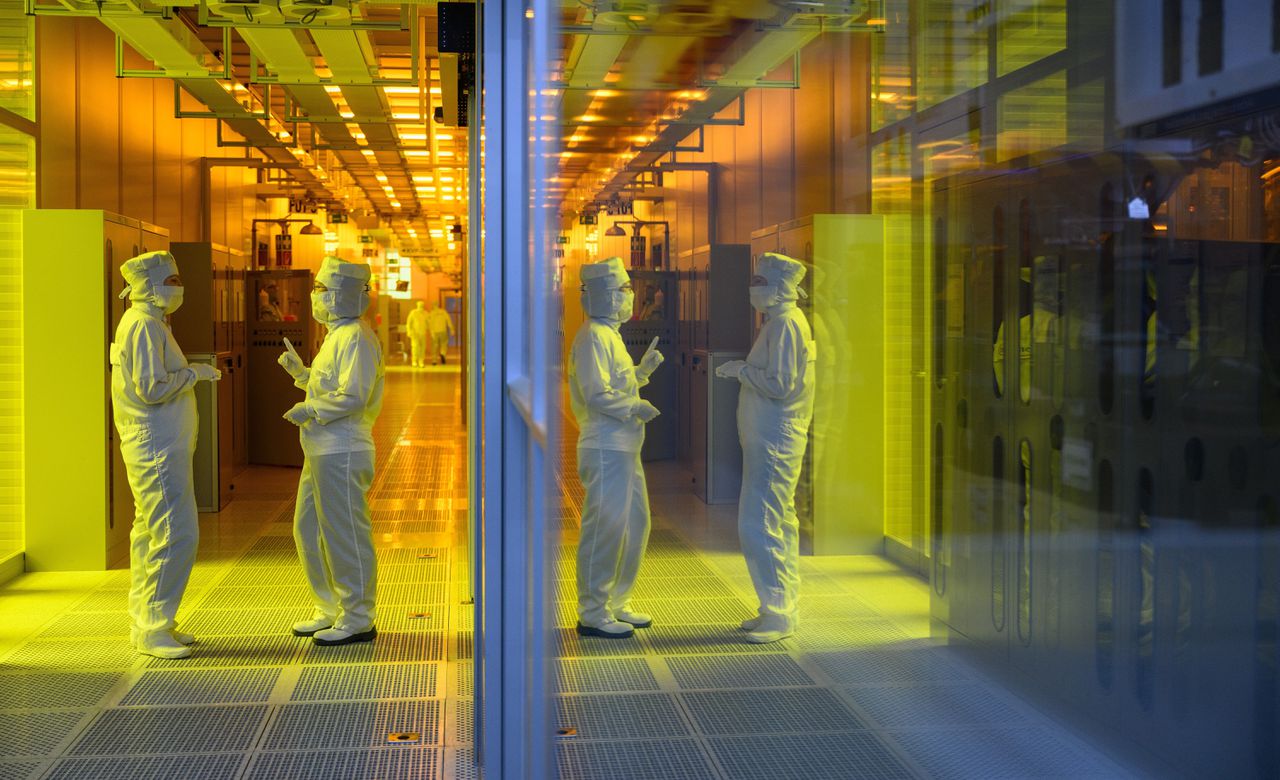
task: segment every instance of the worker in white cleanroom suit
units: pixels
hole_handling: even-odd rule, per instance
[[[372,431],[383,402],[384,362],[378,338],[362,316],[369,304],[370,267],[326,256],[318,272],[312,294],[313,316],[329,330],[310,368],[305,367],[293,351],[283,353],[278,360],[307,397],[284,414],[285,418],[299,426],[305,460],[299,484],[294,523],[295,542],[313,595],[315,609],[312,618],[293,625],[294,635],[311,636],[317,645],[340,645],[371,640],[376,636],[375,617],[376,564],[367,495],[373,479],[375,450]]]
[[[432,350],[432,365],[446,363],[449,337],[453,334],[454,330],[452,320],[448,313],[438,306],[434,305],[429,309],[427,322],[430,333]]]
[[[406,327],[411,343],[411,362],[413,367],[420,367],[425,366],[429,316],[422,301],[418,301],[414,310],[410,312],[406,322]]]
[[[630,280],[620,258],[615,257],[581,267],[583,309],[588,317],[575,336],[568,365],[571,407],[579,428],[577,455],[579,476],[585,492],[577,557],[578,634],[621,639],[652,623],[650,616],[630,610],[629,600],[649,538],[650,516],[646,482],[640,457],[645,424],[659,415],[657,408],[639,397],[639,389],[663,360],[661,354],[650,348],[636,367],[619,334],[620,325],[632,317],[634,301]]]
[[[796,305],[805,269],[800,262],[779,254],[765,253],[760,259],[750,287],[751,305],[767,317],[746,360],[727,362],[716,369],[717,377],[737,379],[741,384],[737,420],[744,459],[738,521],[741,546],[759,602],[758,615],[741,623],[749,642],[762,643],[777,641],[793,634],[798,624],[799,528],[795,508],[795,491],[800,477],[814,405],[816,351],[808,321]]]
[[[193,482],[193,456],[196,444],[197,418],[194,385],[197,381],[217,381],[222,375],[212,366],[188,363],[164,318],[182,305],[183,287],[175,260],[166,250],[134,257],[120,267],[132,304],[121,317],[110,352],[113,417],[135,506],[135,517],[131,533],[131,583],[128,606],[132,622],[132,641],[138,652],[170,660],[190,656],[194,636],[175,630],[177,613],[197,554],[198,518]]]

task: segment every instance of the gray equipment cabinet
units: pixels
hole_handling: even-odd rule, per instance
[[[306,270],[248,271],[247,280],[249,307],[248,367],[249,395],[249,462],[257,465],[302,466],[303,458],[297,427],[283,419],[283,414],[296,403],[304,399],[304,394],[276,361],[285,348],[283,339],[288,338],[304,362],[310,365],[318,346],[310,308],[311,271]]]
[[[188,362],[194,365],[199,363],[213,366],[224,372],[219,382],[198,382],[195,386],[198,421],[197,426],[198,436],[193,461],[194,488],[198,511],[203,512],[219,512],[231,499],[231,478],[234,472],[234,458],[231,446],[234,392],[230,369],[231,353],[196,353],[187,355]]]
[[[726,362],[745,359],[746,352],[709,352],[700,350],[692,352],[690,443],[694,493],[707,504],[731,503],[737,501],[741,485],[743,457],[736,421],[740,382],[735,379],[722,379],[715,376],[715,369]]]
[[[678,432],[681,422],[677,399],[678,389],[678,375],[675,356],[676,336],[676,281],[674,272],[632,270],[631,277],[636,293],[636,309],[634,317],[620,327],[620,334],[637,366],[655,337],[665,362],[650,376],[649,384],[641,389],[641,396],[658,408],[661,415],[646,425],[642,457],[646,461],[672,459],[677,456]]]

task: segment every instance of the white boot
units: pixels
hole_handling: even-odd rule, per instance
[[[762,615],[757,615],[757,616],[744,620],[740,624],[741,630],[750,632],[755,630],[760,624],[763,619]]]
[[[296,622],[292,627],[292,632],[294,636],[303,637],[312,637],[316,632],[333,627],[335,618],[326,616],[317,613],[311,618],[307,620]]]
[[[790,636],[794,633],[793,621],[778,615],[768,614],[760,616],[754,628],[750,629],[745,638],[749,643],[762,644],[776,642]]]
[[[646,628],[652,626],[652,616],[645,613],[634,612],[625,607],[614,612],[615,621],[630,625],[635,628]]]
[[[377,635],[376,628],[372,626],[363,631],[352,631],[335,627],[316,631],[312,638],[314,644],[321,646],[335,646],[372,641]]]
[[[179,659],[191,656],[192,648],[180,642],[169,631],[162,631],[146,636],[141,636],[135,641],[134,646],[137,651],[143,654],[163,659]]]
[[[175,628],[170,632],[174,639],[183,645],[193,645],[196,641],[196,637],[192,634],[180,631]]]
[[[597,625],[588,625],[578,622],[576,629],[579,636],[595,637],[611,639],[631,638],[634,634],[634,627],[627,623],[611,620],[607,620]]]

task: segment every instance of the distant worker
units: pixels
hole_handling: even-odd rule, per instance
[[[406,322],[406,327],[411,343],[411,363],[413,367],[425,367],[425,358],[428,330],[429,315],[426,310],[424,302],[418,301],[414,310],[410,312]]]
[[[369,304],[370,267],[326,256],[317,275],[312,294],[313,316],[329,330],[311,368],[307,368],[293,351],[284,352],[278,360],[307,396],[283,415],[299,427],[305,460],[299,482],[294,522],[295,541],[313,596],[315,610],[312,618],[293,625],[295,636],[311,636],[316,645],[341,645],[375,639],[376,564],[367,495],[374,476],[375,450],[372,429],[383,403],[384,363],[377,335],[362,317]]]
[[[193,481],[193,458],[197,433],[197,412],[193,386],[198,381],[218,381],[222,374],[210,365],[188,363],[164,318],[182,306],[184,289],[172,254],[159,250],[130,259],[120,267],[132,305],[123,314],[110,349],[112,403],[114,422],[135,506],[135,516],[131,532],[131,583],[128,601],[132,644],[140,653],[168,660],[189,657],[195,636],[176,630],[176,616],[197,554],[198,518]]]
[[[741,383],[737,420],[744,457],[738,516],[740,543],[759,603],[757,616],[741,622],[749,642],[761,643],[775,642],[793,634],[798,626],[799,553],[799,527],[795,506],[795,493],[801,474],[814,407],[816,350],[809,323],[796,304],[803,291],[798,287],[806,272],[802,263],[780,254],[764,253],[749,287],[751,307],[767,316],[746,360],[729,361],[716,368],[717,377],[737,379]]]
[[[428,327],[430,331],[432,346],[432,364],[445,364],[446,362],[449,339],[455,331],[452,320],[448,313],[437,305],[433,305],[428,312]]]
[[[274,283],[269,282],[259,289],[258,296],[258,320],[263,321],[281,321],[285,318],[279,307],[276,292],[277,288]]]
[[[579,635],[621,639],[632,636],[635,628],[649,627],[651,616],[632,611],[629,602],[647,544],[650,526],[650,513],[645,476],[640,457],[645,424],[660,415],[657,408],[639,397],[639,389],[664,359],[655,349],[646,352],[637,368],[619,335],[619,327],[633,315],[634,297],[631,282],[620,258],[614,257],[581,267],[582,303],[588,318],[575,335],[568,367],[571,407],[579,429],[577,448],[578,474],[585,493],[577,555],[578,631]]]

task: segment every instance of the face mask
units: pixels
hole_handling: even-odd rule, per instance
[[[776,300],[778,287],[772,286],[749,287],[750,305],[758,311],[763,312],[772,306]]]
[[[634,303],[635,297],[633,291],[618,290],[613,292],[612,297],[616,319],[624,322],[630,320],[634,311]]]
[[[184,297],[184,287],[163,285],[156,289],[154,296],[156,300],[156,305],[163,309],[166,314],[172,314],[182,305]]]
[[[326,323],[332,320],[332,304],[334,301],[335,294],[330,291],[324,292],[312,292],[311,297],[313,318],[322,323]]]

